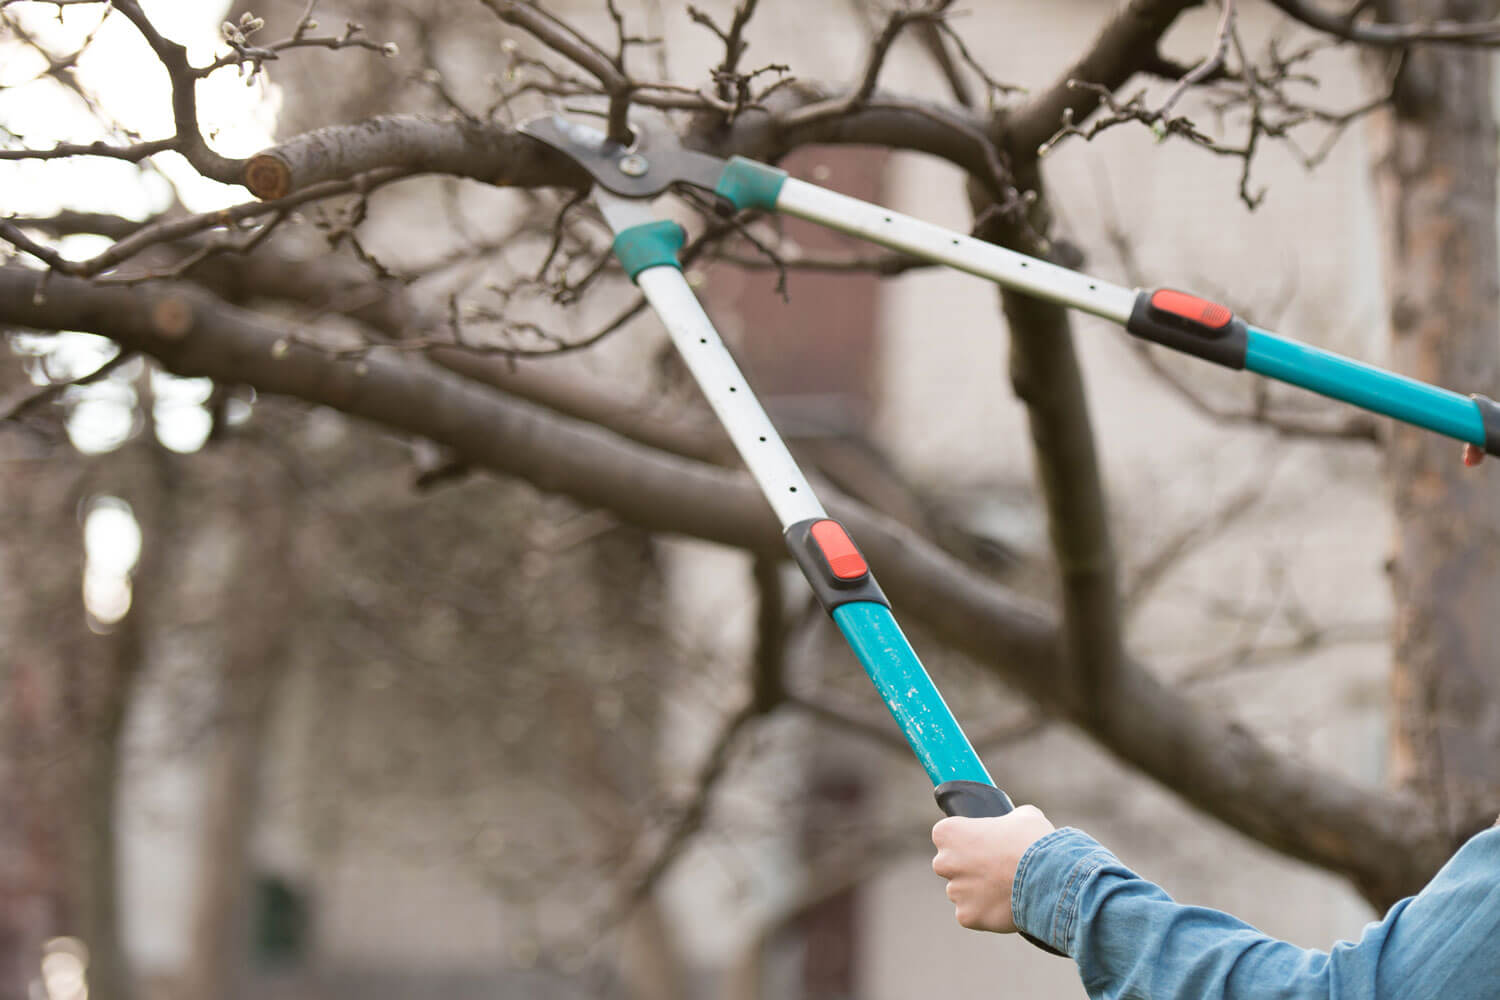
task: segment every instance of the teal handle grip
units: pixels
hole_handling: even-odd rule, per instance
[[[833,608],[832,616],[879,693],[934,785],[957,780],[995,785],[886,605],[858,600]]]
[[[735,156],[730,159],[723,170],[716,186],[716,193],[730,203],[739,211],[754,209],[770,212],[775,210],[781,188],[788,176],[784,170],[741,157]]]
[[[1474,399],[1304,344],[1288,340],[1250,326],[1245,361],[1248,370],[1417,426],[1481,447],[1486,445],[1486,428],[1482,410]]]
[[[670,266],[680,270],[678,255],[685,242],[685,232],[678,223],[668,220],[659,220],[635,225],[617,234],[612,250],[633,282],[641,271],[658,266]]]

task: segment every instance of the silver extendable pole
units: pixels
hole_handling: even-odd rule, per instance
[[[1123,324],[1129,320],[1137,292],[973,238],[972,237],[792,178],[785,179],[776,200],[775,210],[894,249],[979,276],[1009,287]]]

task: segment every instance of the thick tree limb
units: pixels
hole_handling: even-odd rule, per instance
[[[443,444],[469,462],[612,511],[649,529],[688,534],[780,559],[781,534],[748,476],[663,454],[601,430],[495,394],[410,356],[380,350],[357,360],[334,358],[296,343],[290,325],[229,306],[189,285],[162,283],[130,289],[110,288],[12,265],[0,267],[0,315],[15,326],[92,331],[116,340],[125,349],[150,353],[180,375],[200,375],[314,402]],[[848,499],[831,496],[829,506],[858,538],[898,608],[972,656],[1053,713],[1076,722],[1112,751],[1215,816],[1285,853],[1347,876],[1372,898],[1387,899],[1416,890],[1437,868],[1453,848],[1422,805],[1406,797],[1363,788],[1270,750],[1249,731],[1199,707],[1129,658],[1120,663],[1109,688],[1110,711],[1100,718],[1056,684],[1065,655],[1056,620],[1043,608],[1010,592],[893,522]]]
[[[1354,17],[1331,13],[1303,0],[1269,0],[1272,4],[1288,16],[1310,27],[1344,39],[1366,45],[1389,47],[1403,47],[1423,43],[1484,47],[1492,47],[1500,43],[1500,21],[1473,23],[1449,20],[1395,24],[1357,21]]]
[[[1064,683],[1091,728],[1112,726],[1115,707],[1113,687],[1127,672],[1123,619],[1108,510],[1083,381],[1075,353],[1069,314],[1060,306],[1007,289],[999,293],[1011,334],[1010,375],[1016,394],[1026,406],[1038,481],[1047,512],[1050,536],[1061,583]],[[990,209],[983,199],[976,199],[982,237],[1032,255],[1044,253],[1031,228]],[[1040,176],[1032,176],[1026,186],[1041,193]],[[1046,206],[1038,200],[1036,210],[1044,214]]]
[[[435,172],[522,187],[557,186],[585,189],[590,183],[588,175],[569,159],[537,141],[508,128],[459,119],[451,120],[412,115],[374,117],[363,122],[305,132],[250,158],[244,170],[243,184],[261,199],[278,199],[317,183],[348,177],[381,167],[400,167],[410,171]]]
[[[279,198],[310,185],[350,176],[382,166],[450,174],[506,186],[587,188],[590,178],[568,158],[504,125],[393,114],[354,124],[331,126],[298,135],[249,159],[242,183],[260,198]],[[841,101],[805,85],[780,111],[746,110],[726,129],[713,128],[686,138],[700,150],[725,157],[736,154],[773,161],[800,146],[811,144],[867,144],[927,153],[948,161],[981,178],[993,178],[998,170],[982,119],[966,111],[876,92],[864,106],[838,117],[823,117],[816,109]]]

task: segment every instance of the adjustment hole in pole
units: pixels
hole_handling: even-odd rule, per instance
[[[1097,285],[1092,283],[1088,286],[1090,291],[1097,291]]]
[[[700,344],[707,344],[708,342],[707,338],[700,338],[699,341]]]
[[[959,239],[955,238],[951,240],[952,245],[959,245],[960,241]]]
[[[735,392],[737,391],[736,387],[732,386],[730,386],[728,391],[731,392]]]
[[[1021,262],[1020,263],[1020,267],[1025,268],[1029,266],[1028,262],[1024,261],[1023,261]]]
[[[767,437],[763,435],[758,437],[760,442],[765,442],[767,441]]]
[[[788,489],[792,493],[796,493],[797,491],[797,487],[793,486]]]
[[[893,220],[891,216],[888,215],[883,217],[883,221],[890,224]]]

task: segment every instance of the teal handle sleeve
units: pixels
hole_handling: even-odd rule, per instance
[[[832,616],[935,786],[952,781],[968,781],[993,786],[992,780],[886,605],[865,601],[858,601],[833,608]]]
[[[1475,399],[1251,327],[1248,332],[1245,360],[1245,369],[1484,448],[1487,442],[1485,418]]]

